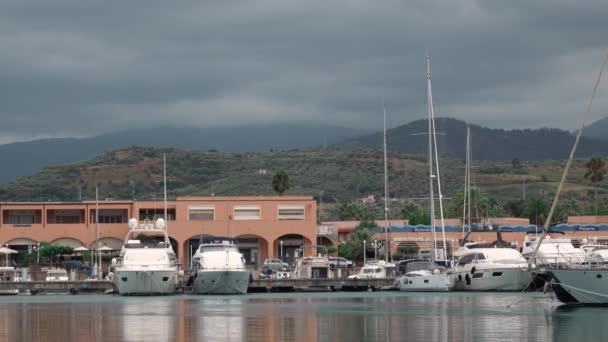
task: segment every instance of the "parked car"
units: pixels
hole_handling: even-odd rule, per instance
[[[276,258],[270,258],[265,260],[263,266],[268,266],[271,270],[276,271],[286,271],[290,268],[288,264],[281,261],[280,259]]]
[[[344,258],[340,257],[329,257],[329,260],[330,268],[352,268],[353,266],[353,262]]]

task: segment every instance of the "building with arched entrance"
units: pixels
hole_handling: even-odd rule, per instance
[[[239,246],[248,265],[256,268],[268,257],[279,257],[281,240],[286,252],[303,243],[307,244],[316,241],[317,232],[316,217],[316,204],[311,196],[212,196],[208,197],[180,197],[167,203],[167,224],[168,234],[180,262],[187,268],[202,236],[225,236],[238,238]],[[30,253],[39,242],[49,242],[75,248],[81,246],[93,249],[103,246],[116,250],[120,248],[128,230],[128,219],[135,218],[142,223],[164,217],[165,205],[163,201],[100,201],[97,206],[94,201],[78,202],[0,202],[0,243],[23,253]]]

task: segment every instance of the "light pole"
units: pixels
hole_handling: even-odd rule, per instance
[[[35,249],[37,253],[36,264],[39,264],[40,248],[40,243],[38,243],[32,247],[35,248]]]
[[[373,241],[374,255],[374,259],[377,260],[377,250],[379,246],[378,241],[376,240]]]
[[[367,241],[363,240],[363,261],[364,261],[363,265],[365,266],[366,262],[366,242]]]
[[[281,239],[280,244],[280,257],[282,263],[283,260],[283,242]]]

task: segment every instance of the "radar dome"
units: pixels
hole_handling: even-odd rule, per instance
[[[138,224],[138,223],[137,219],[133,218],[131,218],[128,222],[128,224],[129,228],[133,229],[137,228]]]
[[[156,228],[160,229],[164,229],[165,227],[165,220],[163,218],[159,218],[157,219],[155,224]]]

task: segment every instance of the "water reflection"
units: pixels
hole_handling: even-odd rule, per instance
[[[485,341],[574,339],[583,341],[597,339],[608,335],[608,310],[600,308],[582,308],[572,309],[556,308],[555,303],[539,294],[525,294],[526,298],[510,308],[506,306],[521,294],[455,293],[441,294],[367,293],[301,294],[271,294],[225,297],[190,296],[129,298],[102,296],[26,297],[0,298],[0,341],[30,340],[165,341],[201,340],[206,341],[400,341],[405,340],[428,341],[481,340]]]

